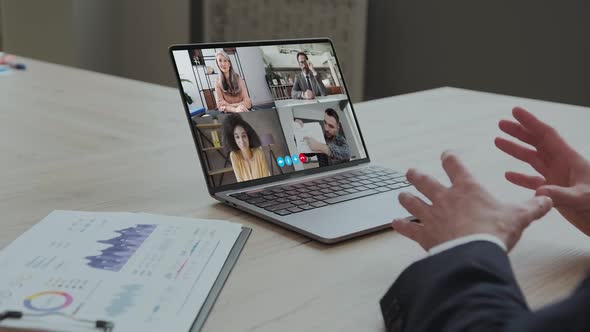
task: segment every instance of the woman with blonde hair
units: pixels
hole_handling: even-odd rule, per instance
[[[239,77],[239,76],[234,69],[229,56],[226,52],[219,50],[216,54],[216,63],[219,70],[219,75],[215,87],[218,109],[223,112],[228,112],[232,113],[241,112],[247,112],[252,106],[251,101],[249,96],[243,79]]]

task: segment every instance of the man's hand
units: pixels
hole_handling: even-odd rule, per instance
[[[311,150],[316,153],[321,153],[323,154],[330,155],[329,147],[325,144],[323,144],[311,137],[306,136],[304,139],[307,143]]]
[[[314,91],[312,91],[308,89],[309,90],[306,90],[303,94],[304,99],[313,99],[315,98],[315,94],[312,92]]]
[[[295,119],[294,122],[301,128],[305,127],[304,126],[304,125],[303,121],[299,119]]]
[[[309,61],[307,61],[308,67],[311,73],[315,76],[317,75],[317,73],[314,68],[313,64]]]
[[[540,175],[528,175],[516,172],[506,172],[505,176],[507,180],[517,185],[536,191],[535,195],[543,195],[551,198],[557,210],[571,223],[585,234],[590,236],[590,162],[574,150],[559,134],[554,128],[539,120],[532,114],[521,108],[515,107],[512,113],[517,122],[506,120],[500,121],[499,128],[506,133],[521,141],[530,145],[533,149],[499,137],[495,138],[495,144],[499,149],[512,156],[531,165]]]
[[[433,203],[428,204],[415,195],[406,192],[399,194],[399,200],[402,206],[422,222],[417,223],[406,220],[394,220],[391,226],[401,234],[417,242],[426,250],[450,240],[468,235],[484,233],[494,235],[504,242],[508,250],[512,249],[519,239],[523,231],[529,224],[545,215],[552,207],[551,199],[544,196],[538,196],[519,204],[507,204],[499,201],[489,193],[476,181],[457,157],[453,153],[446,152],[441,155],[443,168],[451,180],[451,187],[445,187],[433,178],[414,169],[407,170],[407,179],[425,196]]]

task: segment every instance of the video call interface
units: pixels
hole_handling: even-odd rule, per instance
[[[173,55],[195,135],[196,145],[202,160],[205,164],[208,180],[213,187],[221,186],[320,167],[329,166],[366,158],[366,154],[342,80],[341,73],[330,43],[301,44],[174,50]]]

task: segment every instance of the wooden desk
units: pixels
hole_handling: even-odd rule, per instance
[[[1,216],[0,248],[5,246],[54,209],[113,211],[137,211],[195,217],[227,219],[249,225],[254,231],[205,326],[205,331],[381,331],[384,327],[377,302],[399,273],[412,262],[425,255],[416,244],[389,230],[328,247],[218,203],[207,195],[204,180],[178,93],[175,89],[24,59],[29,70],[0,76],[0,206]],[[589,135],[590,109],[585,108],[449,88],[433,90],[358,104],[356,108],[371,157],[378,163],[399,169],[416,166],[442,177],[438,156],[446,148],[455,148],[483,182],[494,192],[508,200],[525,198],[531,193],[508,184],[502,177],[506,169],[527,170],[524,165],[509,158],[494,148],[493,139],[499,132],[496,126],[499,119],[509,117],[512,105],[523,105],[554,125],[586,156],[590,155]],[[590,239],[580,234],[554,211],[531,226],[511,255],[517,276],[531,305],[537,307],[567,295],[590,266]]]

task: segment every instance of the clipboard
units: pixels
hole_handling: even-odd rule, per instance
[[[58,324],[54,326],[53,323],[44,323],[40,325],[25,327],[20,324],[18,328],[12,324],[2,327],[16,330],[37,331],[46,331],[66,329],[82,330],[87,331],[117,331],[117,320],[102,319],[94,320],[92,316],[82,318],[63,312],[34,313],[21,311],[10,311],[10,308],[4,308],[5,311],[0,312],[0,328],[2,325],[2,321],[18,321],[22,320],[25,325],[30,319],[38,323],[43,321],[45,317],[62,316]],[[208,288],[204,299],[192,323],[189,315],[187,322],[191,326],[186,329],[191,332],[197,332],[201,330],[220,293],[241,253],[253,229],[247,227],[241,226],[233,243],[229,247],[224,260],[220,262],[221,266],[216,275],[212,276],[214,281]]]
[[[199,332],[202,328],[214,304],[233,268],[252,231],[252,228],[242,227],[242,231],[237,239],[220,272],[207,297],[195,319],[192,326],[188,332]]]

